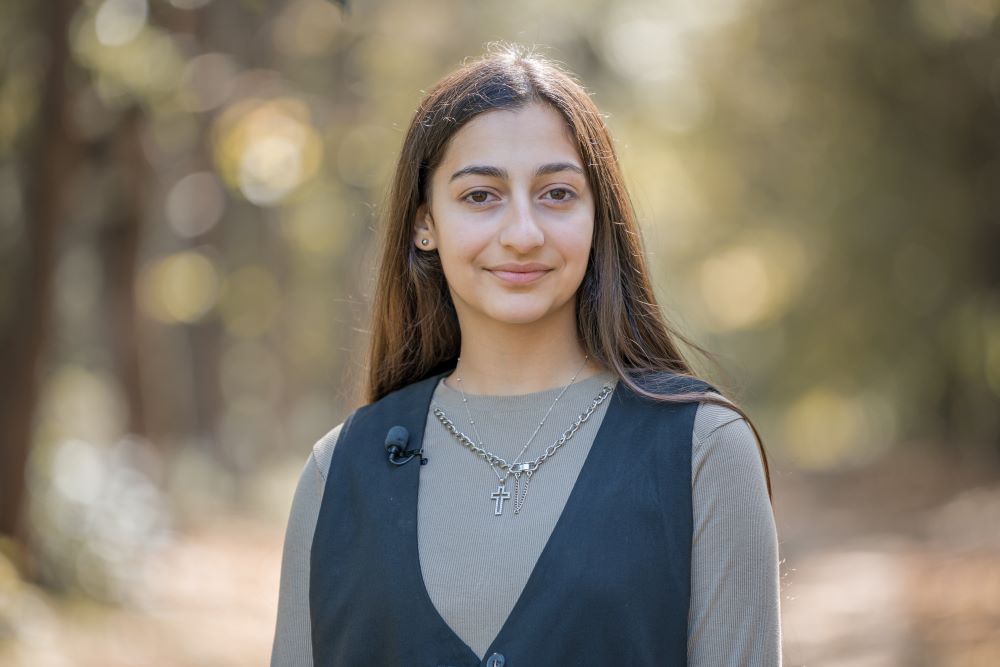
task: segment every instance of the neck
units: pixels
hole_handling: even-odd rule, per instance
[[[488,326],[463,326],[460,359],[455,370],[445,381],[450,388],[460,389],[455,377],[462,378],[461,387],[466,393],[486,395],[506,395],[532,393],[566,385],[576,376],[576,383],[605,369],[591,358],[585,360],[586,352],[577,337],[574,319],[567,323],[563,322],[536,322],[529,325],[512,325],[497,327],[495,321]]]

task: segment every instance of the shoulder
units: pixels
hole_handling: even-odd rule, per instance
[[[344,421],[333,428],[318,440],[313,446],[311,454],[311,460],[322,480],[325,481],[329,470],[334,450],[337,442],[347,420]]]
[[[415,397],[430,396],[433,392],[442,376],[449,372],[450,367],[444,370],[437,369],[433,372],[413,380],[386,393],[374,401],[358,408],[356,412],[361,414],[381,408],[395,407],[404,402],[411,400]]]
[[[363,429],[367,418],[381,410],[392,410],[398,408],[400,404],[411,399],[413,393],[423,393],[432,392],[443,372],[422,379],[399,388],[389,393],[375,401],[359,407],[349,414],[347,418],[324,435],[312,447],[311,458],[321,478],[325,481],[330,467],[335,449],[342,432],[350,429],[353,422]]]
[[[694,443],[696,447],[701,443],[705,442],[714,431],[744,418],[732,408],[706,402],[700,402],[697,411],[693,431]],[[731,401],[715,391],[709,391],[710,395],[727,403],[731,403]]]
[[[692,436],[692,479],[694,486],[719,483],[726,485],[755,485],[764,479],[764,467],[757,438],[749,423],[736,411],[728,407],[702,402],[697,409]],[[726,399],[717,393],[718,398]]]
[[[639,388],[652,393],[666,396],[682,394],[710,392],[716,391],[708,382],[694,376],[662,370],[653,371],[642,371],[634,374],[630,373],[630,378]]]

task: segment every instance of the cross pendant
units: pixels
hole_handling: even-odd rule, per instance
[[[502,483],[492,495],[491,493],[491,498],[495,500],[496,504],[495,509],[495,515],[502,515],[503,501],[510,498],[510,493],[506,491]]]

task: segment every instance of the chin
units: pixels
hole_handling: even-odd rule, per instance
[[[526,308],[494,309],[485,313],[492,319],[506,324],[517,325],[523,325],[530,324],[545,319],[552,311],[544,306],[539,306],[532,308]]]
[[[510,313],[497,313],[489,315],[491,319],[505,324],[516,325],[523,325],[532,323],[542,319],[541,315],[532,314]]]

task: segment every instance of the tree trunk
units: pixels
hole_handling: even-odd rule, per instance
[[[128,420],[126,426],[128,432],[148,438],[152,435],[146,414],[146,403],[141,381],[140,353],[141,345],[134,294],[139,249],[145,213],[149,168],[141,149],[141,134],[144,115],[140,107],[134,106],[124,114],[112,138],[117,193],[115,198],[119,203],[113,217],[102,230],[99,241],[105,278],[108,314],[107,323],[108,340],[112,341],[116,373],[127,400]]]
[[[3,370],[4,390],[0,395],[0,533],[24,541],[22,515],[26,497],[25,470],[32,439],[32,430],[44,356],[51,328],[56,239],[63,217],[63,193],[67,179],[79,150],[64,114],[67,107],[68,26],[77,4],[74,0],[49,0],[35,4],[50,49],[42,81],[35,140],[30,146],[25,177],[25,258],[14,288],[9,324],[0,335],[0,366]]]

